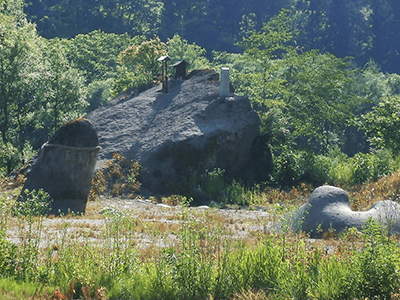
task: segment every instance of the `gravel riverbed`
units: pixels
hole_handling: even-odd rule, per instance
[[[40,242],[39,248],[55,247],[76,242],[80,244],[103,244],[107,242],[107,231],[113,222],[126,218],[130,222],[134,222],[134,230],[130,233],[129,238],[134,240],[138,248],[145,248],[151,246],[163,247],[173,245],[177,240],[178,234],[182,224],[182,215],[184,208],[180,205],[174,206],[158,203],[145,199],[132,199],[101,197],[100,201],[90,201],[87,205],[86,214],[82,216],[47,217],[43,219],[41,230],[37,229],[39,222],[35,221],[29,230],[29,223],[16,218],[11,218],[8,222],[7,239],[16,244],[25,242],[30,230],[34,239]],[[227,235],[232,239],[256,239],[257,235],[269,231],[273,231],[274,218],[265,208],[245,209],[219,209],[206,206],[201,206],[184,209],[190,218],[204,223],[204,226],[214,226],[222,229],[222,234]]]

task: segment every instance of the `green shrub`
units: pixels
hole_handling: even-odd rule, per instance
[[[358,282],[358,288],[361,296],[371,299],[391,299],[391,294],[397,292],[400,281],[400,274],[397,272],[400,264],[400,255],[398,247],[395,242],[391,241],[383,235],[383,229],[374,219],[370,218],[366,223],[363,231],[367,237],[367,241],[365,249],[358,255],[356,262],[357,274],[359,275]]]
[[[301,183],[306,183],[316,185],[316,186],[321,185],[330,181],[329,175],[329,171],[331,167],[331,162],[327,157],[320,155],[316,155],[310,152],[297,150],[295,151],[285,151],[274,158],[274,167],[273,180],[275,184],[285,187],[290,187],[298,185]]]
[[[224,176],[225,170],[223,170],[219,168],[216,168],[211,171],[206,170],[206,176],[203,184],[204,188],[203,188],[207,195],[213,200],[219,200],[219,199],[224,188]]]
[[[359,153],[349,160],[349,162],[352,166],[352,173],[351,184],[361,184],[370,181],[376,181],[381,177],[386,175],[394,171],[394,161],[392,153],[390,150],[380,149],[382,150],[376,150],[367,154]]]
[[[13,278],[16,272],[17,258],[17,247],[13,244],[5,239],[5,237],[0,237],[0,276],[4,278],[10,277]]]
[[[246,191],[245,187],[243,186],[238,182],[234,180],[233,179],[232,183],[225,188],[225,195],[222,199],[221,203],[225,205],[230,204],[232,204],[242,206],[248,206],[252,204],[253,204],[253,194],[252,192],[248,190]]]
[[[52,201],[49,194],[41,189],[37,191],[35,190],[30,191],[28,190],[24,190],[20,197],[19,201],[17,201],[13,209],[15,215],[20,216],[27,216],[31,217],[36,216],[44,216],[49,214],[51,210],[51,203]]]

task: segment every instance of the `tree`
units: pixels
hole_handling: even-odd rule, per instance
[[[360,127],[368,132],[370,135],[369,139],[372,145],[378,148],[390,148],[396,155],[400,153],[400,138],[398,133],[398,129],[400,125],[400,97],[398,96],[387,97],[383,97],[380,103],[373,108],[372,111],[368,112],[360,117]]]
[[[292,19],[288,11],[283,11],[275,17],[258,32],[252,34],[249,38],[245,38],[241,44],[245,49],[244,54],[249,64],[241,71],[242,83],[237,90],[249,96],[261,119],[263,132],[271,136],[271,142],[275,142],[275,148],[282,146],[288,147],[306,148],[317,153],[326,153],[330,144],[334,141],[337,143],[338,138],[346,127],[346,122],[353,117],[353,110],[358,104],[360,98],[349,90],[353,72],[350,68],[349,59],[340,59],[329,53],[322,54],[315,50],[302,52],[295,48],[294,35],[291,29]]]
[[[121,34],[107,33],[97,30],[86,34],[80,34],[69,40],[63,39],[61,42],[65,44],[65,54],[72,65],[76,68],[80,70],[85,77],[88,91],[87,99],[90,105],[88,108],[89,111],[97,108],[102,104],[107,102],[111,97],[111,90],[115,80],[118,75],[117,66],[117,60],[119,53],[133,44],[138,44],[146,39],[141,35],[132,38],[127,34]]]
[[[6,166],[6,172],[10,172],[17,164],[26,160],[28,152],[32,154],[32,144],[36,143],[37,148],[47,139],[49,134],[65,121],[82,114],[82,107],[86,106],[85,97],[85,92],[83,88],[83,79],[76,70],[71,67],[64,55],[65,51],[57,42],[53,41],[48,42],[37,34],[35,26],[27,21],[24,15],[19,1],[8,0],[0,11],[0,152],[0,159]]]
[[[196,69],[205,68],[203,67],[209,64],[208,60],[204,56],[206,49],[202,48],[194,43],[190,45],[187,40],[183,39],[178,35],[174,35],[173,39],[168,39],[167,44],[166,42],[168,54],[172,61],[178,61],[183,59],[188,63],[191,70]]]
[[[119,68],[118,69],[119,75],[115,82],[113,94],[116,95],[128,89],[141,87],[152,82],[155,76],[159,75],[161,72],[161,68],[157,59],[162,56],[167,54],[166,44],[162,42],[157,36],[156,38],[143,42],[139,45],[131,45],[120,53],[118,57]]]
[[[43,67],[41,60],[41,55],[40,50],[44,42],[37,35],[34,25],[27,22],[23,15],[19,1],[6,1],[0,12],[0,124],[1,142],[6,148],[16,153],[22,153],[24,142],[23,136],[24,130],[29,123],[36,122],[32,117],[38,104],[37,92],[37,88],[40,83],[40,71]],[[6,154],[7,173],[14,167],[16,158]]]
[[[116,76],[117,58],[119,54],[133,44],[138,44],[146,39],[140,36],[132,38],[127,34],[122,34],[106,33],[100,30],[96,30],[86,34],[80,34],[69,40],[65,40],[66,47],[65,49],[68,60],[72,62],[75,67],[85,73],[85,76],[88,83],[97,80],[102,80]]]
[[[279,59],[283,58],[287,53],[295,51],[293,45],[296,32],[292,31],[291,22],[291,17],[288,10],[282,10],[279,14],[271,19],[260,31],[252,33],[248,38],[245,38],[238,44],[245,49],[244,54],[250,64],[246,68],[248,72],[243,73],[244,87],[242,91],[249,95],[258,106],[267,106],[265,100],[270,97],[274,99],[282,92],[281,88],[283,83],[281,80],[271,81],[271,75],[279,68]],[[273,91],[270,90],[273,86]]]
[[[80,74],[79,70],[71,66],[65,55],[67,50],[62,42],[58,39],[48,40],[47,46],[44,50],[44,58],[49,67],[46,79],[46,96],[44,99],[46,106],[45,115],[41,117],[48,120],[46,126],[50,129],[49,134],[53,134],[60,126],[70,120],[84,115],[88,103],[86,100],[86,90],[84,84],[84,77]]]
[[[156,34],[159,30],[161,23],[161,17],[163,9],[163,1],[151,0],[123,0],[119,1],[97,0],[63,0],[59,1],[49,0],[33,0],[29,2],[26,10],[30,19],[38,24],[38,30],[43,37],[50,38],[58,37],[63,38],[71,38],[79,34],[85,34],[95,30],[101,30],[105,32],[120,34],[128,33],[132,36],[145,34],[148,35]]]
[[[318,153],[326,154],[329,149],[329,145],[333,143],[337,140],[348,125],[350,125],[346,123],[354,117],[353,113],[355,108],[358,107],[360,99],[355,93],[350,90],[350,86],[353,72],[349,67],[349,59],[342,59],[328,53],[322,54],[315,50],[296,55],[293,55],[285,60],[284,64],[286,65],[283,76],[287,85],[288,92],[285,95],[285,110],[290,117],[290,123],[295,137],[305,139],[307,148]]]

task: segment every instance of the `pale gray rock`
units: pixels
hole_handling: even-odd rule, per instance
[[[305,204],[300,207],[294,222],[295,229],[309,233],[312,238],[320,238],[330,233],[338,233],[353,226],[361,231],[368,218],[372,218],[388,227],[391,233],[400,233],[400,205],[396,202],[388,200],[377,202],[367,211],[352,211],[350,207],[349,198],[347,192],[339,188],[331,186],[322,186],[315,189],[310,198]]]
[[[69,212],[81,213],[85,212],[93,174],[100,148],[96,131],[92,124],[87,119],[76,119],[66,124],[59,128],[50,140],[43,145],[33,162],[25,183],[23,189],[29,191],[42,189],[48,193],[53,201],[51,204],[51,213],[56,215],[60,212],[65,214]],[[19,200],[24,202],[24,195],[22,192]]]
[[[121,153],[125,157],[139,161],[145,172],[141,180],[144,188],[154,193],[166,194],[173,193],[190,194],[189,189],[196,189],[195,183],[207,170],[211,171],[216,168],[224,169],[227,180],[238,176],[250,157],[252,143],[259,132],[260,122],[257,114],[252,108],[248,98],[235,95],[222,100],[219,96],[219,85],[218,74],[211,70],[199,70],[191,73],[186,80],[170,80],[167,94],[162,93],[160,87],[151,88],[137,95],[128,95],[118,97],[87,115],[88,119],[95,124],[102,149],[99,155],[99,168],[106,159],[112,159],[113,152]]]

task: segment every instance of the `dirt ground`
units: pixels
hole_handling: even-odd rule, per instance
[[[133,229],[128,237],[135,240],[136,245],[140,248],[145,248],[150,246],[165,247],[175,243],[182,223],[182,206],[172,206],[164,204],[158,204],[146,199],[130,199],[101,197],[100,201],[92,201],[88,202],[85,215],[81,216],[47,217],[41,223],[36,220],[30,229],[29,222],[24,222],[16,218],[11,218],[8,222],[7,239],[17,244],[25,241],[30,231],[33,239],[40,241],[39,248],[58,247],[65,243],[70,243],[74,241],[81,243],[105,243],[107,239],[107,230],[110,230],[110,225],[115,218],[120,221],[125,219],[133,223]],[[203,222],[205,226],[216,225],[233,239],[256,239],[258,234],[273,230],[274,220],[270,213],[263,208],[245,209],[219,209],[206,206],[190,207],[188,211],[191,217]],[[37,225],[42,224],[42,229]]]

